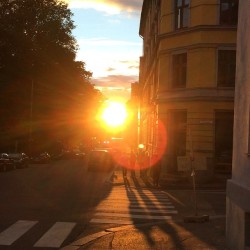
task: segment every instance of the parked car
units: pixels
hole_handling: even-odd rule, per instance
[[[1,153],[0,156],[0,171],[4,171],[12,169],[15,169],[15,166],[14,161],[10,159],[8,154],[6,153]]]
[[[39,164],[43,164],[48,163],[51,159],[51,158],[50,154],[46,152],[41,152],[43,153],[37,154],[37,155],[32,157],[31,160],[32,163]]]
[[[8,155],[9,159],[13,160],[16,167],[17,168],[21,168],[28,167],[29,163],[29,157],[24,153],[9,153]]]
[[[79,159],[85,159],[85,153],[78,150],[64,150],[60,156],[60,159],[66,160]]]
[[[111,171],[114,167],[114,161],[112,156],[109,152],[108,150],[95,149],[90,151],[88,157],[88,170],[91,171]]]

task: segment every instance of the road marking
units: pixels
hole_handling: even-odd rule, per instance
[[[114,200],[117,201],[118,199],[122,201],[122,200],[135,201],[152,201],[150,202],[157,201],[169,201],[169,199],[167,198],[156,198],[154,197],[153,199],[140,197],[136,198],[131,198],[125,197],[119,198],[121,197],[109,197],[106,199],[110,201]]]
[[[111,219],[113,220],[107,219],[93,219],[89,222],[91,223],[104,224],[113,224],[126,225],[130,225],[135,223],[131,220],[119,220]]]
[[[4,245],[8,246],[12,244],[19,238],[32,228],[38,221],[28,221],[20,220],[16,222],[16,223],[12,225],[0,234],[0,245]]]
[[[113,196],[117,196],[138,197],[155,198],[157,197],[162,198],[168,198],[166,194],[153,194],[137,193],[115,193],[117,194],[112,193],[108,196],[110,197]]]
[[[155,196],[167,196],[167,193],[161,192],[145,192],[141,191],[143,192],[133,191],[125,191],[121,190],[119,191],[114,191],[109,194],[112,195],[120,195],[118,194],[127,195],[140,195]]]
[[[96,207],[97,210],[102,209],[122,209],[120,208],[127,209],[137,208],[146,209],[156,209],[160,210],[169,209],[173,209],[176,207],[172,205],[158,206],[160,205],[156,206],[151,204],[147,206],[138,206],[138,203],[137,205],[125,204],[121,204],[111,205],[113,206],[106,204],[108,205],[103,205]]]
[[[112,208],[112,207],[108,209],[105,209],[101,207],[102,208],[97,209],[97,211],[114,211],[119,212],[136,213],[151,213],[168,214],[177,214],[177,211],[175,210],[164,210],[156,209],[140,208],[133,209],[127,208]]]
[[[129,200],[125,200],[121,201],[120,199],[118,200],[106,200],[103,202],[99,204],[101,205],[110,204],[112,207],[113,203],[116,204],[122,204],[120,203],[130,205],[146,206],[150,205],[154,206],[155,204],[155,206],[160,205],[171,205],[172,203],[168,201],[161,202],[159,201],[142,201],[144,200],[139,201],[135,201],[131,202]]]
[[[66,239],[73,229],[75,227],[76,223],[62,222],[56,222],[42,237],[38,240],[34,246],[35,247],[53,247],[57,248],[60,247],[64,240]]]
[[[143,204],[143,206],[138,206],[138,204],[134,205],[135,204],[130,204],[126,207],[133,208],[144,207],[148,208],[161,209],[176,208],[171,204],[173,203],[167,203],[163,204],[149,204],[147,205]]]
[[[166,219],[164,220],[172,219],[172,217],[170,216],[165,216],[157,215],[159,216],[147,215],[140,215],[128,214],[112,213],[96,213],[95,216],[102,216],[122,218],[140,219],[144,219],[159,220]]]
[[[164,192],[149,192],[141,191],[141,192],[137,190],[128,191],[122,190],[118,190],[120,191],[112,191],[111,190],[110,195],[121,195],[119,194],[126,195],[136,195],[151,196],[166,196],[164,197],[168,196],[168,194]]]
[[[178,214],[168,196],[164,193],[158,191],[156,192],[144,191],[139,192],[137,191],[125,192],[122,190],[118,191],[114,191],[102,202],[96,207],[96,212],[93,218],[89,223],[112,224],[118,224],[129,225],[135,223],[134,219],[155,220],[167,220],[172,219],[172,215]]]

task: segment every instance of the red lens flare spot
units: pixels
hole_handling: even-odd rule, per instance
[[[143,147],[138,147],[137,152],[125,153],[121,151],[113,151],[112,155],[116,163],[120,166],[129,170],[138,170],[147,169],[151,167],[161,160],[162,157],[165,152],[167,144],[167,136],[166,129],[163,123],[164,122],[158,121],[158,131],[157,138],[158,138],[156,146],[151,151],[147,151],[145,146]]]

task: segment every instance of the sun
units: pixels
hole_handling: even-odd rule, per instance
[[[123,103],[113,102],[108,102],[107,106],[104,109],[101,116],[102,120],[106,123],[105,124],[111,127],[116,127],[120,126],[124,124],[127,117],[127,113],[125,105]]]

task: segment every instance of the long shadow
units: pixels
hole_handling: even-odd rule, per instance
[[[225,225],[224,220],[222,217],[220,220],[216,220],[208,222],[194,223],[185,223],[182,221],[175,221],[171,224],[166,220],[162,220],[160,224],[157,225],[158,228],[164,232],[168,233],[172,238],[173,241],[176,245],[177,249],[186,249],[182,243],[183,240],[179,237],[179,232],[175,228],[178,224],[179,228],[181,228],[187,232],[191,232],[193,237],[203,242],[219,249],[225,249]],[[221,201],[221,199],[217,200],[213,194],[207,194],[206,192],[203,194],[199,192],[197,196],[198,206],[198,215],[199,213],[199,204],[202,200],[211,205],[213,210],[220,208],[219,211],[223,211],[225,208],[225,201]],[[148,198],[143,188],[138,189],[138,194],[144,199]],[[165,194],[175,205],[176,201],[173,196],[165,192],[160,189],[158,192],[166,193]],[[146,231],[146,235],[153,228],[149,226],[149,227],[144,228],[140,231]],[[183,202],[183,205],[188,204],[188,202],[192,203],[191,202],[190,198],[186,197],[186,202]],[[158,195],[155,195],[155,199],[160,203],[161,202]],[[145,185],[150,186],[147,181],[142,179]],[[189,215],[194,215],[194,212]],[[220,195],[218,193],[217,197]],[[151,192],[154,193],[154,191]]]
[[[95,209],[98,205],[99,204],[109,196],[114,186],[111,182],[117,178],[115,174],[114,173],[115,169],[112,169],[111,172],[102,173],[102,172],[95,171],[91,172],[92,171],[86,171],[86,179],[85,183],[83,183],[81,189],[86,188],[85,196],[87,197],[87,205],[89,214],[88,216],[88,220],[91,218],[93,213],[94,213]],[[104,178],[104,175],[109,176],[109,178]],[[105,181],[108,180],[110,181]]]
[[[130,185],[128,179],[125,185],[127,193],[128,198],[130,202],[129,208],[131,215],[138,215],[134,213],[134,208],[140,209],[140,213],[137,214],[142,214],[147,216],[151,216],[155,215],[149,210],[159,210],[158,214],[163,215],[162,211],[158,207],[152,199],[145,193],[145,189],[141,186],[139,181],[134,175],[133,181],[136,188],[132,189]],[[175,243],[178,249],[183,250],[185,249],[179,236],[178,233],[172,225],[168,221],[168,220],[163,218],[160,225],[156,223],[159,229],[172,236],[173,240]],[[135,217],[131,216],[134,225],[139,231],[143,233],[151,248],[156,247],[156,243],[152,236],[152,232],[155,225],[153,224],[145,226],[146,227],[141,227],[142,223]],[[163,224],[168,225],[167,229]],[[151,183],[147,182],[145,183],[148,185]],[[151,191],[148,188],[147,191]],[[154,195],[154,192],[151,193]],[[152,220],[149,221],[152,222]]]

